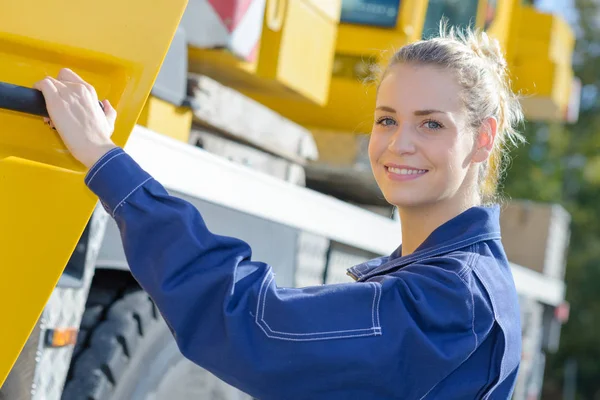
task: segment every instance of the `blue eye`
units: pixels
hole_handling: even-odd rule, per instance
[[[385,126],[386,127],[394,125],[396,123],[392,118],[388,117],[383,117],[379,119],[375,122],[379,125]]]
[[[428,120],[424,122],[424,124],[427,129],[434,130],[438,130],[443,128],[443,125],[440,123],[434,120]]]

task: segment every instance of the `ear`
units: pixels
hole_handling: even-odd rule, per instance
[[[478,163],[485,162],[489,157],[493,149],[497,131],[497,121],[495,117],[489,117],[482,123],[476,138],[474,145],[472,161]]]

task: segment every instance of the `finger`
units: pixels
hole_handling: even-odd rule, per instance
[[[68,85],[67,87],[68,82],[66,83],[60,81],[52,77],[48,76],[46,79],[53,85],[56,90],[55,94],[56,98],[60,98],[64,101],[67,101],[69,94],[70,91]],[[76,84],[80,86],[82,85]]]
[[[116,120],[117,116],[117,112],[116,111],[112,106],[109,101],[105,99],[105,100],[101,101],[104,108],[104,112],[108,120],[113,127],[114,127]]]
[[[77,74],[69,68],[64,68],[60,70],[60,71],[57,77],[58,80],[65,82],[71,82],[80,84],[86,87],[94,97],[96,100],[97,98],[95,88],[90,84],[84,80]]]
[[[66,89],[67,86],[62,82],[50,76],[49,76],[45,79],[48,79],[59,92],[62,90]]]
[[[85,83],[85,81],[78,75],[75,72],[68,68],[62,68],[59,72],[57,76],[57,79],[63,81],[68,81],[78,83]]]
[[[37,82],[32,87],[42,92],[45,97],[48,96],[57,95],[58,93],[58,89],[55,84],[53,78],[49,77],[47,77]]]

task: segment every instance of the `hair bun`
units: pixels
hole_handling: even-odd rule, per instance
[[[494,38],[490,38],[485,32],[481,32],[475,36],[475,34],[470,37],[467,44],[476,55],[485,60],[491,65],[500,76],[503,76],[507,68],[507,63],[498,40]]]

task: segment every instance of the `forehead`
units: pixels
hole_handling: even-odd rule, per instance
[[[462,110],[460,98],[460,86],[452,73],[433,66],[429,66],[406,64],[396,64],[390,68],[380,85],[377,97],[377,106],[391,106],[399,112],[411,112],[415,110],[434,109],[457,113]]]

